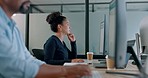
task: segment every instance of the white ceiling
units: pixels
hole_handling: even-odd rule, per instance
[[[148,0],[126,0],[126,2],[144,2],[142,3],[128,3],[127,5],[127,9],[130,10],[134,11],[137,10],[144,11],[148,11]],[[32,4],[61,4],[76,3],[85,3],[85,0],[31,0]],[[78,11],[80,12],[85,10],[85,5],[65,5],[64,4],[63,9],[65,12],[76,11],[76,12]],[[61,6],[55,5],[57,6],[37,6],[39,9],[45,12],[59,11],[61,10]],[[111,0],[89,0],[90,3],[103,3],[113,1]],[[108,5],[102,4],[104,5],[97,4],[99,5],[95,5],[95,9],[98,10],[98,9],[100,10],[108,8]],[[90,11],[92,9],[91,5],[90,7]]]

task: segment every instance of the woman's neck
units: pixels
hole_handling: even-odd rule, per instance
[[[62,43],[64,39],[64,37],[65,35],[61,33],[56,33],[55,35],[59,38]]]

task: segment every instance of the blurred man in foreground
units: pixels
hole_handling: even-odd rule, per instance
[[[86,65],[79,65],[66,67],[62,66],[58,66],[48,65],[41,61],[36,59],[33,57],[32,56],[26,48],[22,39],[19,31],[17,27],[15,22],[11,19],[11,17],[13,14],[18,12],[25,13],[28,9],[30,5],[30,0],[0,0],[0,63],[0,78],[79,78],[85,75],[90,75],[90,70],[88,66]]]

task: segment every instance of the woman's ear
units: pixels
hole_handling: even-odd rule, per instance
[[[57,27],[58,29],[58,31],[62,31],[62,30],[61,26],[62,27],[59,23]]]

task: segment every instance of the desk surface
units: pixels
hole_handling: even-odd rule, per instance
[[[91,69],[94,70],[98,71],[102,77],[103,78],[134,78],[134,76],[128,75],[116,74],[112,74],[106,73],[106,68],[94,68],[94,67],[90,65]],[[132,65],[131,63],[131,59],[128,63],[127,67],[124,69],[119,69],[115,70],[115,71],[119,72],[117,71],[122,72],[129,73],[127,72],[135,74],[139,74],[139,73],[138,69],[136,65]],[[95,60],[95,62],[96,62],[96,61]]]

